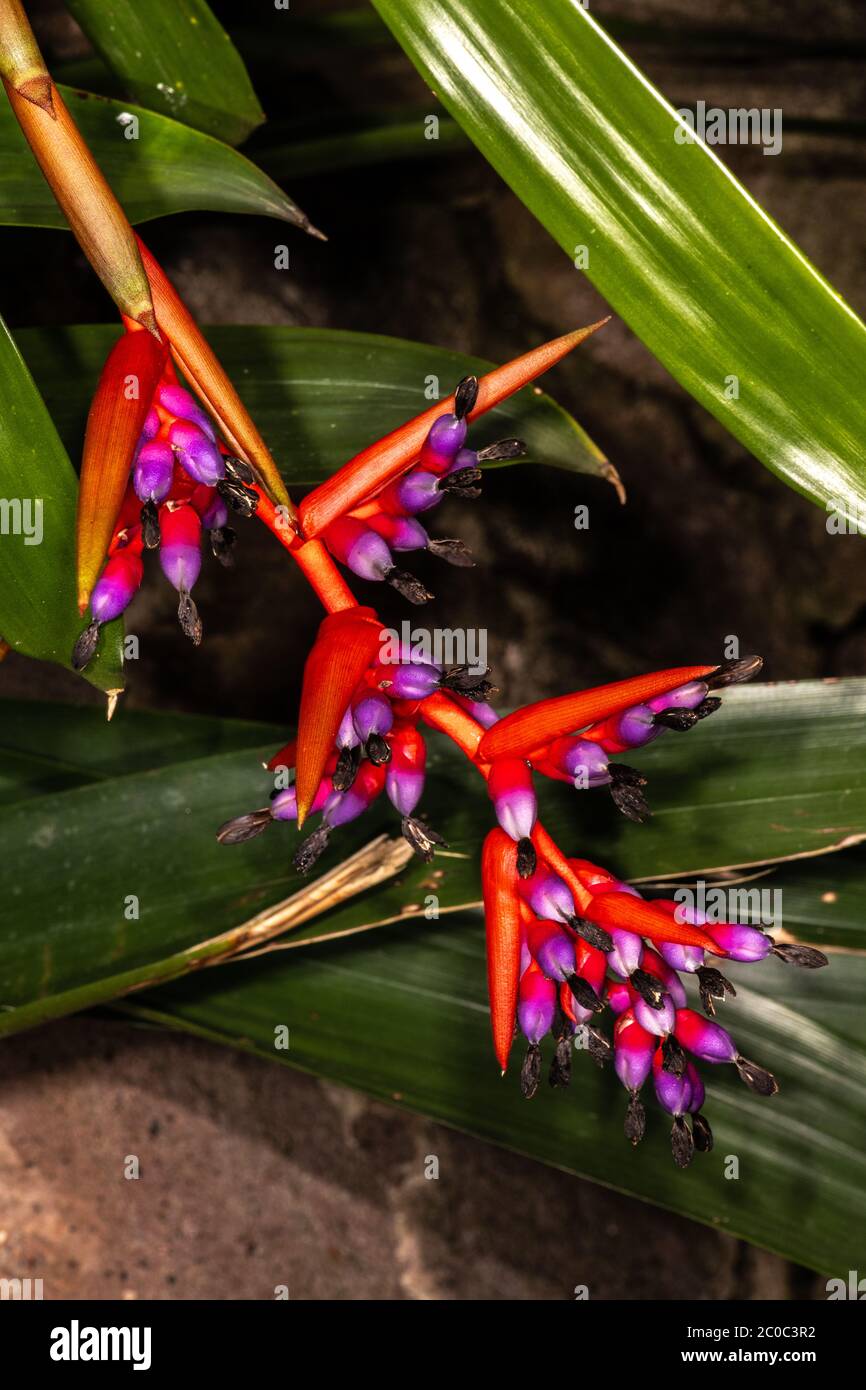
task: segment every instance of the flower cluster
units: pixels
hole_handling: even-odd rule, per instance
[[[568,1084],[577,1038],[600,1065],[610,1058],[629,1095],[624,1132],[635,1145],[646,1129],[640,1093],[650,1077],[659,1103],[673,1118],[672,1151],[680,1167],[713,1144],[697,1061],[732,1065],[746,1084],[765,1097],[779,1089],[771,1073],[742,1056],[729,1033],[715,1021],[716,1003],[737,992],[712,960],[755,962],[770,956],[811,969],[827,961],[810,947],[780,943],[752,926],[710,922],[668,900],[649,901],[604,868],[564,855],[539,820],[533,777],[538,773],[583,789],[607,786],[619,810],[638,823],[648,817],[643,774],[615,759],[668,731],[687,731],[720,707],[716,690],[757,672],[760,659],[677,668],[537,702],[499,719],[487,702],[495,692],[486,671],[443,667],[410,648],[384,654],[382,625],[372,609],[359,606],[333,561],[364,579],[387,582],[414,604],[432,597],[418,580],[397,568],[393,554],[427,550],[458,566],[473,563],[462,541],[431,538],[419,519],[446,496],[477,497],[483,463],[520,457],[521,441],[509,439],[479,451],[467,447],[468,416],[489,410],[559,361],[607,320],[549,342],[478,379],[466,377],[443,407],[434,407],[359,453],[294,508],[275,462],[227,376],[176,291],[128,223],[52,83],[23,15],[15,13],[3,76],[13,110],[78,240],[120,310],[125,331],[108,356],[88,417],[77,517],[78,605],[91,618],[75,645],[72,665],[83,670],[96,653],[101,625],[122,614],[142,581],[144,550],[158,549],[161,568],[179,595],[180,626],[197,645],[203,629],[191,593],[200,570],[203,531],[217,559],[229,565],[234,539],[227,508],[260,517],[296,562],[328,612],[305,667],[298,734],[268,765],[281,777],[268,806],[228,821],[217,833],[222,843],[239,843],[258,835],[274,820],[322,819],[294,856],[299,872],[308,872],[336,828],[359,817],[384,792],[400,816],[403,835],[425,861],[443,841],[418,812],[427,755],[421,723],[447,733],[485,780],[498,823],[485,837],[481,864],[493,1044],[503,1073],[517,1032],[527,1041],[520,1085],[529,1098],[541,1082],[543,1039],[552,1035],[551,1086]],[[694,976],[703,1014],[690,1006],[682,976]],[[612,1042],[596,1025],[608,1005],[615,1018]]]
[[[588,790],[606,785],[622,814],[640,823],[648,817],[643,774],[617,759],[666,732],[690,730],[721,706],[717,691],[760,670],[759,658],[671,669],[539,701],[500,718],[488,702],[496,692],[486,669],[442,666],[417,649],[396,643],[373,609],[359,606],[333,561],[366,579],[385,581],[415,604],[431,597],[418,581],[395,567],[393,553],[425,549],[459,565],[472,563],[461,541],[431,539],[417,519],[446,495],[476,496],[484,461],[518,456],[524,446],[512,439],[476,452],[466,444],[469,414],[487,410],[568,352],[589,330],[557,340],[482,378],[465,377],[445,406],[424,413],[345,465],[293,510],[264,444],[155,262],[141,247],[163,337],[130,323],[106,364],[89,417],[79,510],[79,581],[92,618],[75,647],[74,663],[80,670],[96,651],[100,626],[123,612],[142,579],[144,550],[157,548],[164,573],[178,591],[180,625],[198,643],[202,627],[190,593],[200,570],[204,531],[218,560],[230,564],[233,539],[227,509],[262,519],[289,552],[328,610],[305,666],[297,737],[270,760],[276,783],[267,806],[231,819],[217,831],[221,843],[238,844],[260,834],[274,821],[321,819],[293,856],[297,871],[308,874],[335,830],[361,816],[383,793],[398,813],[404,838],[426,862],[444,842],[419,811],[427,757],[422,725],[447,733],[484,779],[498,824],[485,839],[482,861],[493,1048],[504,1072],[516,1033],[527,1041],[520,1086],[530,1098],[541,1081],[543,1039],[552,1035],[551,1086],[567,1085],[577,1040],[599,1064],[610,1058],[629,1095],[625,1131],[634,1144],[645,1132],[641,1091],[650,1078],[661,1106],[673,1116],[672,1150],[681,1167],[713,1142],[696,1061],[731,1063],[753,1091],[770,1096],[778,1088],[772,1074],[744,1057],[714,1017],[716,1003],[735,990],[710,959],[758,960],[769,954],[809,968],[826,963],[812,948],[778,944],[754,927],[709,924],[668,901],[648,901],[605,869],[564,856],[538,819],[535,773]],[[694,975],[705,1015],[689,1007],[682,976]],[[612,1040],[597,1025],[607,1006],[615,1017]],[[178,382],[169,352],[197,391],[198,400]],[[232,409],[221,414],[214,403],[227,396]]]
[[[716,1002],[737,991],[707,956],[751,963],[772,954],[788,963],[814,969],[827,963],[821,952],[799,945],[778,944],[758,928],[733,924],[708,924],[702,915],[670,900],[645,901],[635,889],[589,861],[565,859],[547,835],[535,828],[532,843],[539,853],[531,874],[523,877],[517,844],[499,828],[490,832],[484,846],[483,873],[491,1012],[496,1053],[504,1072],[517,1027],[528,1045],[520,1072],[523,1094],[531,1099],[539,1086],[542,1068],[541,1041],[550,1034],[555,1044],[548,1077],[552,1087],[568,1085],[576,1040],[600,1066],[612,1055],[617,1076],[629,1094],[624,1133],[634,1145],[644,1136],[646,1119],[639,1093],[651,1076],[658,1103],[674,1117],[670,1144],[677,1166],[688,1166],[696,1149],[706,1151],[712,1146],[712,1130],[701,1112],[705,1087],[694,1061],[733,1064],[742,1080],[756,1093],[769,1097],[779,1089],[773,1074],[741,1055],[730,1034],[714,1020]],[[705,1016],[689,1007],[681,974],[694,974]],[[597,1018],[608,1005],[615,1017],[612,1042],[598,1029]]]
[[[88,415],[77,514],[77,574],[80,613],[90,612],[90,621],[75,643],[71,664],[82,671],[97,653],[100,627],[123,613],[142,581],[144,550],[158,550],[162,570],[179,595],[178,614],[182,630],[198,645],[203,627],[190,593],[200,572],[203,535],[208,534],[212,551],[221,564],[231,566],[235,533],[227,524],[229,509],[248,517],[263,507],[274,529],[275,503],[284,509],[291,527],[295,514],[274,461],[219,362],[156,261],[139,240],[136,247],[154,305],[146,326],[123,314],[124,331],[107,356]],[[196,394],[179,384],[177,366]]]
[[[453,412],[442,413],[433,423],[422,446],[417,464],[393,481],[367,503],[335,519],[321,534],[332,556],[362,579],[387,582],[414,604],[424,603],[433,596],[417,579],[396,567],[392,552],[426,551],[456,566],[472,566],[472,555],[462,541],[452,538],[432,539],[417,517],[433,509],[448,495],[472,500],[480,495],[481,463],[497,460],[515,459],[525,454],[525,445],[518,439],[506,439],[476,451],[466,446],[468,415],[477,402],[479,383],[473,375],[462,379],[455,391]]]
[[[640,1091],[651,1076],[659,1104],[673,1116],[672,1152],[681,1167],[712,1144],[712,1131],[702,1112],[704,1085],[694,1062],[731,1063],[751,1089],[768,1097],[778,1089],[772,1074],[742,1056],[729,1034],[714,1021],[715,1003],[736,990],[708,958],[757,961],[772,953],[785,962],[813,968],[826,962],[821,953],[807,947],[779,944],[754,926],[715,924],[667,899],[650,901],[602,867],[564,856],[539,821],[533,771],[572,781],[578,789],[608,784],[621,811],[640,822],[649,814],[641,790],[644,778],[609,759],[668,730],[692,728],[722,702],[709,692],[748,678],[761,668],[759,658],[667,670],[532,704],[500,719],[487,702],[495,692],[486,672],[446,668],[396,644],[370,608],[352,607],[326,617],[305,668],[297,739],[275,754],[267,766],[282,778],[295,769],[295,782],[276,787],[268,806],[229,820],[217,833],[222,843],[239,843],[259,834],[273,821],[298,820],[319,812],[322,822],[294,853],[297,871],[308,873],[336,828],[361,816],[383,792],[400,815],[403,835],[426,860],[443,840],[416,812],[424,787],[426,749],[419,722],[447,732],[485,779],[498,824],[485,839],[482,861],[493,1048],[504,1073],[516,1032],[527,1041],[520,1084],[527,1099],[539,1088],[543,1040],[550,1034],[555,1045],[548,1076],[552,1087],[568,1084],[576,1041],[600,1064],[612,1056],[617,1075],[630,1094],[624,1130],[633,1144],[642,1138],[646,1122]],[[706,1018],[689,1006],[681,975],[694,975]],[[616,1020],[611,1041],[598,1027],[598,1017],[608,1005]]]
[[[213,423],[189,392],[179,385],[171,363],[167,361],[131,457],[125,495],[113,530],[107,561],[90,595],[91,621],[76,642],[72,658],[75,669],[83,669],[96,653],[100,626],[123,613],[143,580],[143,551],[157,549],[162,572],[179,594],[178,617],[182,630],[197,645],[202,637],[202,625],[191,592],[201,570],[203,540],[207,535],[213,555],[226,567],[232,566],[235,531],[228,524],[229,506],[251,515],[259,499],[248,486],[253,476],[243,461],[231,458],[225,446],[218,443]]]
[[[239,843],[259,835],[273,821],[296,821],[302,826],[310,814],[321,813],[321,823],[294,853],[296,870],[307,874],[328,843],[332,831],[356,819],[384,793],[401,818],[401,831],[416,853],[428,861],[443,838],[415,813],[425,786],[426,742],[418,727],[421,720],[436,722],[438,709],[489,723],[497,717],[484,703],[495,691],[484,670],[477,672],[465,666],[445,668],[392,640],[371,608],[351,608],[326,617],[305,668],[298,737],[275,754],[267,765],[280,781],[296,770],[295,782],[275,787],[268,806],[229,820],[217,832],[221,843]]]

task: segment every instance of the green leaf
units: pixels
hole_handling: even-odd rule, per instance
[[[837,500],[851,514],[866,501],[866,401],[861,387],[866,369],[866,331],[862,323],[704,143],[676,143],[686,128],[674,111],[576,0],[545,0],[544,5],[516,6],[508,0],[373,0],[377,9],[432,88],[500,174],[572,258],[576,247],[588,248],[588,277],[670,372],[751,451],[779,476],[820,505]]]
[[[351,128],[345,124],[345,119],[289,122],[268,127],[267,138],[257,142],[250,154],[275,178],[281,181],[393,161],[435,158],[472,147],[456,122],[443,113],[439,117],[437,136],[434,140],[425,136],[425,123],[431,112],[415,110],[395,111],[354,113]]]
[[[489,370],[489,362],[424,344],[377,335],[334,330],[276,327],[219,327],[205,332],[269,445],[289,486],[318,483],[363,447],[431,404],[424,387],[430,375],[437,376],[443,397],[467,372]],[[104,358],[119,332],[113,326],[97,326],[22,330],[17,336],[63,439],[81,440],[88,401]],[[532,460],[602,477],[618,485],[617,473],[574,419],[548,396],[528,386],[495,409],[473,429],[473,437],[483,442],[514,434],[526,440]]]
[[[242,59],[205,0],[138,0],[131,6],[127,0],[67,0],[67,6],[113,74],[119,79],[130,98],[231,144],[238,144],[265,119]]]
[[[544,1082],[530,1105],[521,1098],[516,1074],[520,1047],[505,1079],[500,1079],[491,1049],[485,992],[483,925],[479,916],[381,930],[365,937],[239,962],[140,996],[125,1007],[132,1015],[199,1033],[328,1078],[727,1231],[831,1275],[857,1266],[866,1211],[866,1162],[861,1141],[866,1112],[862,1075],[866,1061],[866,961],[851,957],[820,972],[796,971],[772,959],[754,967],[726,967],[739,992],[722,1016],[744,1053],[777,1073],[782,1092],[769,1101],[751,1095],[727,1066],[700,1066],[709,1090],[705,1112],[716,1134],[715,1148],[684,1173],[674,1167],[668,1147],[669,1121],[647,1097],[648,1133],[635,1153],[622,1135],[625,1094],[609,1067],[600,1073],[583,1053],[575,1053],[570,1091],[553,1093]],[[278,1023],[289,1028],[289,1051],[274,1048]],[[738,1181],[726,1177],[731,1155],[739,1160]]]
[[[275,217],[309,229],[309,221],[293,201],[245,156],[217,140],[165,116],[127,103],[63,87],[59,88],[73,116],[132,224],[172,213],[199,210],[245,213]],[[67,224],[25,141],[8,101],[0,104],[0,224],[67,229]]]
[[[75,572],[75,525],[77,482],[74,470],[30,374],[6,326],[0,320],[0,636],[18,652],[69,667],[73,645],[83,625],[76,603]],[[86,678],[102,690],[122,688],[122,623],[118,620],[105,627],[98,655],[87,668]]]
[[[247,845],[219,846],[214,831],[225,819],[266,804],[274,780],[260,765],[284,742],[288,731],[232,721],[124,712],[108,727],[97,711],[7,704],[0,727],[5,779],[0,785],[0,829],[15,914],[13,927],[0,937],[0,1034],[109,999],[132,985],[191,969],[193,948],[296,891],[299,882],[289,862],[298,837],[292,826],[276,825]],[[719,868],[783,854],[820,852],[866,831],[866,758],[866,680],[729,691],[722,711],[687,737],[670,734],[652,746],[655,765],[671,760],[664,778],[653,778],[658,818],[669,818],[663,847],[643,846],[654,827],[625,825],[604,791],[578,793],[545,784],[539,787],[543,820],[563,848],[600,862],[627,876]],[[478,852],[492,816],[483,783],[442,737],[431,735],[428,784],[422,805],[451,848],[430,867],[409,867],[397,882],[317,921],[317,935],[357,929],[389,917],[423,913],[426,895],[435,890],[443,910],[478,901]],[[396,819],[385,802],[334,836],[322,868],[335,865],[383,829],[397,833]],[[139,918],[126,919],[123,904],[130,893],[139,899]]]

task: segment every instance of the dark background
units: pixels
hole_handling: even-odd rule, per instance
[[[824,1282],[737,1242],[311,1080],[187,1041],[147,1037],[102,1023],[74,1021],[4,1044],[0,1064],[8,1079],[2,1180],[10,1195],[8,1231],[0,1231],[0,1261],[14,1273],[45,1274],[47,1296],[267,1297],[275,1281],[313,1297],[568,1297],[576,1251],[593,1262],[592,1297],[765,1297],[822,1295]],[[488,628],[490,658],[508,704],[663,665],[716,659],[726,634],[763,653],[771,680],[866,671],[866,584],[860,539],[827,536],[824,514],[772,477],[676,384],[617,319],[545,380],[619,469],[629,497],[622,508],[609,484],[544,468],[496,471],[477,504],[445,503],[435,529],[464,537],[479,560],[470,573],[424,560],[413,566],[436,592],[430,623]],[[501,360],[604,313],[607,305],[474,151],[430,157],[420,127],[417,159],[291,181],[286,188],[330,239],[325,245],[266,219],[187,214],[148,225],[149,243],[202,323],[268,323],[361,329],[423,340]],[[770,159],[758,147],[720,149],[721,157],[855,307],[866,304],[863,112],[866,93],[866,12],[859,0],[821,5],[778,0],[596,0],[591,10],[674,103],[783,108],[784,151]],[[316,602],[262,528],[244,526],[234,576],[206,567],[196,594],[207,628],[203,646],[193,651],[177,629],[171,591],[153,574],[129,615],[143,654],[130,668],[124,704],[292,721],[303,660],[320,615]],[[271,121],[350,127],[372,109],[436,110],[420,79],[392,41],[342,52],[299,50],[291,20],[326,9],[320,0],[293,0],[289,16],[260,4],[213,6],[237,37]],[[105,320],[114,312],[71,238],[56,232],[2,229],[3,311],[11,326]],[[150,1169],[161,1181],[106,1193],[99,1150],[123,1148],[131,1116],[149,1116]],[[11,654],[0,670],[2,693],[83,701],[97,698],[81,680]],[[85,55],[86,43],[58,4],[31,6],[50,64]],[[446,1153],[462,1174],[457,1190],[419,1180],[424,1153]],[[356,590],[390,622],[406,615],[395,595],[359,583]],[[291,245],[291,272],[273,269],[274,244]],[[254,137],[248,151],[266,165],[268,130]],[[590,506],[590,530],[573,530],[575,504]]]

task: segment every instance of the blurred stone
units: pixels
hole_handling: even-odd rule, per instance
[[[202,1042],[108,1022],[77,1019],[5,1040],[0,1055],[5,1118],[0,1143],[0,1182],[4,1195],[0,1277],[42,1279],[45,1299],[271,1299],[283,1284],[293,1299],[574,1299],[576,1286],[587,1285],[590,1299],[781,1298],[791,1295],[791,1268],[783,1260],[673,1215],[288,1069]],[[804,1273],[798,1297],[821,1296],[818,1278]],[[438,1178],[427,1178],[432,1157],[438,1161]],[[133,1157],[140,1176],[126,1178]]]

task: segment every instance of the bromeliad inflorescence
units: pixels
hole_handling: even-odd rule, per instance
[[[478,378],[465,377],[452,396],[363,450],[294,508],[274,460],[209,345],[158,264],[135,236],[50,78],[19,5],[3,9],[0,72],[16,117],[74,232],[121,313],[125,332],[108,356],[88,418],[77,519],[79,609],[91,617],[75,646],[74,665],[82,670],[95,654],[101,625],[122,613],[142,580],[144,551],[158,548],[162,569],[178,592],[180,625],[196,643],[202,630],[191,592],[200,568],[203,531],[219,561],[231,558],[228,508],[263,521],[295,561],[328,611],[305,668],[297,738],[268,764],[281,777],[267,806],[228,821],[217,834],[226,845],[259,836],[274,820],[322,819],[294,855],[299,872],[308,872],[336,830],[361,815],[384,793],[414,851],[427,861],[443,840],[421,813],[426,755],[422,725],[449,735],[485,781],[498,824],[485,838],[481,863],[494,1052],[504,1073],[517,1032],[527,1041],[520,1082],[527,1097],[540,1085],[543,1040],[553,1038],[549,1080],[555,1088],[568,1084],[577,1037],[598,1063],[610,1057],[629,1095],[625,1133],[636,1144],[646,1127],[640,1094],[650,1078],[660,1105],[673,1116],[672,1149],[681,1167],[712,1143],[696,1061],[732,1065],[754,1092],[771,1096],[778,1087],[770,1072],[744,1057],[715,1017],[716,1004],[736,991],[713,961],[778,959],[810,968],[827,963],[821,953],[739,924],[713,924],[664,900],[647,901],[604,868],[564,855],[539,820],[534,781],[536,773],[588,790],[606,785],[620,811],[638,823],[648,816],[643,776],[618,758],[668,731],[687,732],[720,707],[717,690],[757,673],[759,659],[677,668],[537,702],[500,719],[488,703],[495,692],[486,670],[440,666],[412,647],[394,649],[373,609],[359,606],[334,560],[361,578],[388,583],[415,604],[431,597],[421,583],[396,565],[395,555],[424,549],[460,566],[473,563],[460,540],[431,538],[421,520],[444,496],[477,497],[483,463],[520,456],[524,446],[513,438],[475,451],[467,443],[469,424],[556,363],[603,324],[568,334]],[[681,976],[692,975],[704,1013],[690,1007]],[[612,1041],[597,1025],[608,1005],[615,1017]]]
[[[202,543],[207,536],[215,558],[228,567],[233,563],[234,529],[228,525],[229,509],[250,517],[269,493],[283,509],[291,506],[277,467],[216,358],[156,262],[139,241],[139,249],[155,308],[151,331],[124,315],[124,332],[106,359],[88,417],[79,494],[77,526],[79,607],[90,610],[90,621],[76,642],[72,660],[76,670],[85,668],[97,649],[100,627],[123,613],[142,581],[144,551],[157,550],[164,575],[178,592],[178,617],[184,633],[198,645],[203,629],[191,592],[200,572]],[[199,399],[179,383],[176,366],[183,370]]]
[[[695,1062],[730,1063],[753,1092],[770,1097],[779,1087],[769,1071],[742,1056],[730,1035],[715,1020],[715,1005],[736,990],[711,960],[757,961],[770,954],[792,964],[817,968],[827,960],[810,947],[781,945],[755,927],[708,923],[669,900],[644,901],[636,889],[603,868],[563,854],[538,819],[534,773],[570,783],[579,790],[606,786],[620,812],[638,823],[649,818],[644,776],[618,758],[666,733],[689,731],[721,707],[718,690],[753,677],[763,664],[757,657],[666,670],[538,702],[500,718],[488,702],[496,692],[487,671],[437,665],[424,651],[394,644],[372,609],[341,605],[325,619],[305,668],[297,739],[274,755],[267,768],[296,780],[274,790],[269,805],[230,820],[217,833],[222,843],[238,843],[260,834],[274,821],[322,817],[294,854],[297,871],[308,873],[336,829],[363,814],[383,793],[401,817],[401,832],[425,861],[444,841],[417,810],[423,793],[426,750],[421,724],[446,732],[484,777],[498,824],[487,836],[481,856],[493,1046],[503,1073],[518,1032],[527,1042],[520,1077],[523,1095],[533,1097],[542,1078],[542,1041],[553,1038],[548,1081],[556,1088],[569,1084],[576,1041],[602,1066],[609,1057],[629,1095],[624,1132],[634,1145],[644,1136],[646,1117],[640,1094],[650,1078],[659,1104],[672,1115],[671,1150],[679,1167],[712,1146],[712,1130],[702,1111],[705,1088]],[[417,497],[435,495],[433,480],[456,470],[465,447],[465,418],[478,394],[472,377],[458,386],[454,408],[426,424],[417,459],[404,457],[402,473],[365,498],[351,489],[342,513],[334,500],[341,473],[332,479],[322,532],[333,554],[365,578],[388,579],[414,602],[417,582],[394,576],[391,558],[370,564],[383,519],[408,520]],[[681,975],[694,975],[705,1016],[690,1007]],[[608,1006],[616,1019],[611,1039],[598,1026],[599,1016]],[[334,535],[347,538],[351,519],[356,548],[334,544]],[[314,492],[305,507],[315,518],[322,500]],[[435,450],[443,465],[439,473],[429,465]]]

